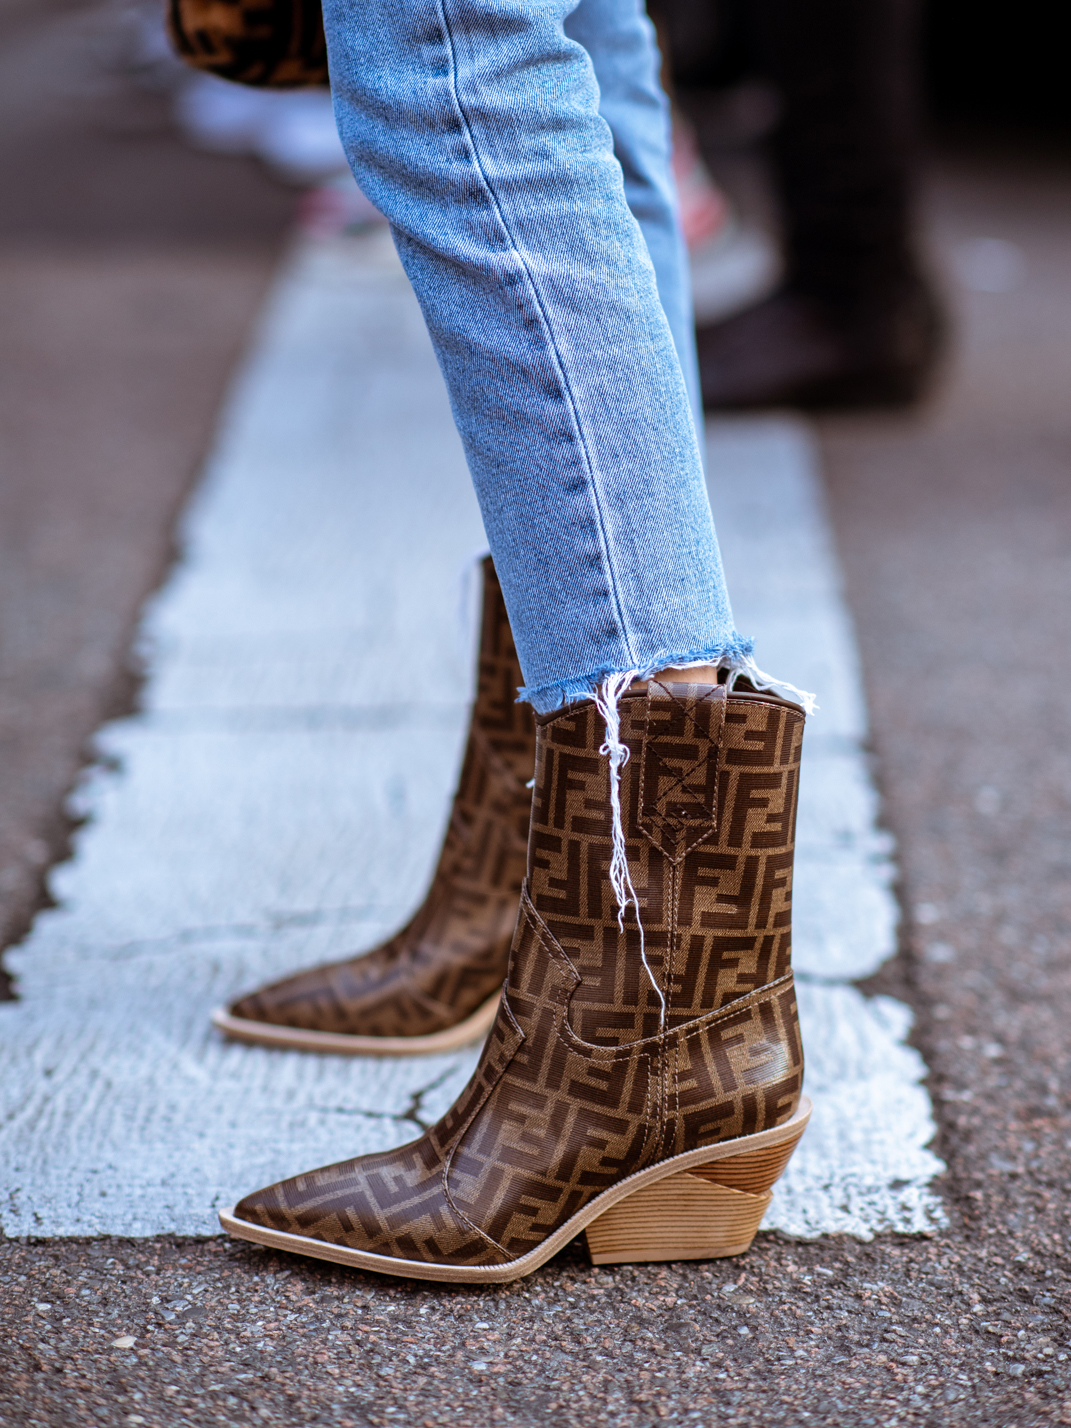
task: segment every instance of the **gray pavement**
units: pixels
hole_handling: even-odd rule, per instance
[[[897,837],[907,922],[899,953],[865,987],[911,1002],[936,1096],[947,1227],[935,1235],[793,1240],[765,1233],[743,1261],[594,1271],[576,1246],[523,1284],[485,1293],[392,1283],[213,1239],[0,1241],[0,1328],[6,1344],[0,1422],[13,1424],[408,1423],[998,1424],[1071,1423],[1071,1332],[1068,1325],[1068,1111],[1071,768],[1068,764],[1071,564],[1071,419],[1068,415],[1071,185],[1066,169],[1007,158],[980,166],[960,154],[937,175],[931,205],[936,252],[962,274],[974,237],[1010,239],[1027,260],[1021,285],[994,292],[951,287],[962,328],[961,352],[935,404],[912,418],[823,422],[820,432],[830,504],[863,656],[884,815]],[[270,260],[250,244],[246,307],[221,329],[176,430],[166,401],[145,422],[138,485],[145,507],[116,543],[106,507],[85,498],[85,483],[30,478],[113,449],[89,419],[114,396],[98,393],[84,411],[88,436],[29,464],[48,424],[28,422],[27,454],[5,464],[0,489],[32,537],[4,544],[3,647],[25,626],[25,660],[5,666],[1,690],[22,742],[4,744],[0,799],[23,878],[59,848],[47,842],[88,736],[123,686],[124,655],[138,605],[165,567],[170,520],[196,464],[231,355],[259,296]],[[67,328],[52,342],[78,372],[90,367],[109,308],[62,306]],[[20,333],[39,341],[47,273],[27,299]],[[21,882],[7,894],[16,926],[28,903]]]

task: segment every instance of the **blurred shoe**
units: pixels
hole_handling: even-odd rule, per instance
[[[942,346],[942,322],[937,301],[925,282],[918,280],[902,286],[894,299],[841,306],[785,286],[761,303],[722,321],[697,326],[697,341],[704,407],[709,410],[738,410],[781,407],[840,408],[905,405],[920,399],[931,381]]]
[[[688,249],[694,314],[696,322],[713,322],[768,295],[781,276],[781,263],[777,246],[767,235],[752,227],[741,225],[728,198],[721,190],[703,163],[693,125],[674,107],[672,111],[672,169],[678,196],[680,225]]]
[[[778,245],[765,231],[732,219],[727,231],[689,252],[693,309],[696,323],[700,325],[715,323],[760,301],[771,293],[781,280],[783,268]]]
[[[195,147],[210,152],[233,155],[252,153],[279,93],[232,83],[208,74],[195,74],[178,90],[174,105],[174,117],[184,137]]]

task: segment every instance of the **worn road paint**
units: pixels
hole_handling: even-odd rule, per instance
[[[867,717],[855,642],[823,501],[815,445],[804,423],[783,419],[720,421],[708,433],[708,481],[738,628],[756,637],[759,667],[818,695],[819,710],[809,722],[803,748],[793,904],[793,952],[807,1065],[806,1086],[816,1106],[810,1127],[779,1186],[764,1225],[803,1235],[837,1232],[868,1236],[883,1230],[927,1231],[943,1223],[943,1210],[928,1183],[945,1167],[926,1147],[935,1134],[923,1060],[905,1041],[912,1023],[909,1008],[887,997],[866,999],[849,983],[871,974],[896,950],[897,906],[891,890],[895,874],[892,837],[878,826],[879,806],[866,758]]]
[[[447,813],[469,696],[481,526],[443,388],[416,304],[384,236],[304,248],[285,272],[233,398],[202,488],[184,523],[184,557],[145,617],[143,643],[149,674],[141,712],[100,732],[101,759],[75,798],[87,818],[72,861],[52,873],[58,907],[42,914],[12,959],[22,1000],[0,1007],[1,1226],[8,1235],[215,1233],[215,1209],[256,1186],[303,1169],[406,1140],[447,1107],[466,1079],[477,1052],[400,1060],[324,1058],[227,1045],[207,1025],[209,1008],[268,976],[374,944],[420,900]],[[720,424],[710,436],[711,485],[741,626],[758,635],[763,666],[818,691],[823,707],[809,734],[801,803],[797,933],[814,1121],[766,1222],[796,1233],[910,1231],[937,1224],[940,1206],[926,1185],[941,1165],[923,1148],[933,1131],[918,1055],[905,1045],[908,1010],[886,998],[867,1002],[847,981],[873,970],[892,949],[895,925],[888,840],[875,828],[876,802],[860,747],[866,724],[854,654],[805,430],[782,421]]]

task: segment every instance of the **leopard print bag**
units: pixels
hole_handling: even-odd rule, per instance
[[[168,27],[176,51],[188,64],[227,80],[258,87],[296,88],[328,85],[328,68],[320,0],[168,0]]]

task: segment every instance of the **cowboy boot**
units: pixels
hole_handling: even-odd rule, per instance
[[[366,953],[290,976],[242,997],[228,1009],[213,1012],[214,1024],[234,1039],[276,1047],[339,1053],[403,1054],[446,1051],[484,1037],[494,1019],[507,966],[517,902],[523,880],[535,750],[534,717],[529,705],[514,702],[523,681],[505,606],[492,562],[489,556],[483,562],[484,590],[476,699],[459,784],[438,865],[425,900],[409,922],[388,942]]]
[[[589,699],[538,719],[537,758],[528,861],[504,997],[476,1070],[454,1107],[418,1140],[397,1149],[341,1162],[253,1193],[220,1219],[231,1234],[282,1249],[400,1276],[463,1282],[508,1282],[532,1271],[583,1230],[595,1263],[717,1257],[746,1250],[809,1115],[789,958],[791,880],[802,710],[775,695],[727,691],[727,685],[677,683],[661,677],[633,685],[620,701],[620,739],[612,706]]]

